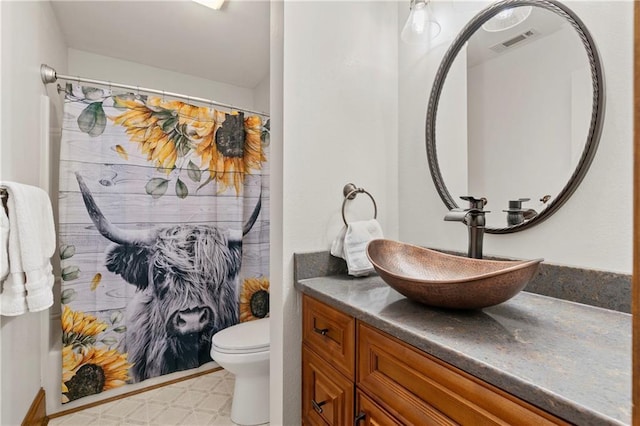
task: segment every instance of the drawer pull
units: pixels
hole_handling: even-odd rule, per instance
[[[323,401],[319,403],[312,399],[312,405],[316,412],[317,412],[320,414],[324,413],[323,412],[323,410],[321,407],[327,403],[329,401]]]
[[[360,422],[361,421],[366,419],[366,414],[365,412],[361,412],[355,417],[354,422],[354,426],[358,426]]]
[[[324,336],[328,333],[329,329],[328,328],[318,329],[320,328],[313,327],[314,332],[315,332],[323,336]]]

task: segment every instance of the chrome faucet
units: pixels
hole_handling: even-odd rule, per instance
[[[444,221],[458,221],[464,223],[468,228],[469,238],[468,257],[473,258],[482,259],[483,239],[485,227],[485,213],[489,212],[482,209],[487,203],[486,198],[476,198],[472,196],[463,196],[459,198],[469,201],[469,208],[464,210],[462,209],[452,209],[444,217]]]

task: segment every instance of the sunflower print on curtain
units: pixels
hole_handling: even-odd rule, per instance
[[[60,161],[59,237],[62,274],[62,401],[67,402],[168,373],[194,368],[210,362],[210,344],[213,333],[239,322],[269,316],[269,118],[238,111],[221,111],[178,101],[67,84]]]

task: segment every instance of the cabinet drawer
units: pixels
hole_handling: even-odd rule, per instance
[[[352,380],[355,378],[355,319],[325,304],[304,295],[303,300],[303,341],[320,356],[324,359],[330,360],[333,367]]]
[[[354,401],[354,385],[303,344],[302,355],[302,381],[303,385],[302,394],[302,415],[304,425],[353,425]]]
[[[354,426],[401,426],[401,424],[386,411],[358,389],[356,392],[356,417],[356,421],[354,422]]]
[[[568,424],[539,409],[433,357],[401,341],[359,322],[358,329],[358,386],[370,395],[380,405],[405,424],[521,425],[525,426],[536,425]]]

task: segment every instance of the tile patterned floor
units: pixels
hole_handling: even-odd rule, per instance
[[[223,370],[215,372],[153,390],[144,392],[119,400],[104,404],[50,420],[48,426],[78,426],[93,425],[97,426],[134,425],[176,425],[189,426],[212,425],[235,425],[229,418],[234,384],[233,375]]]

